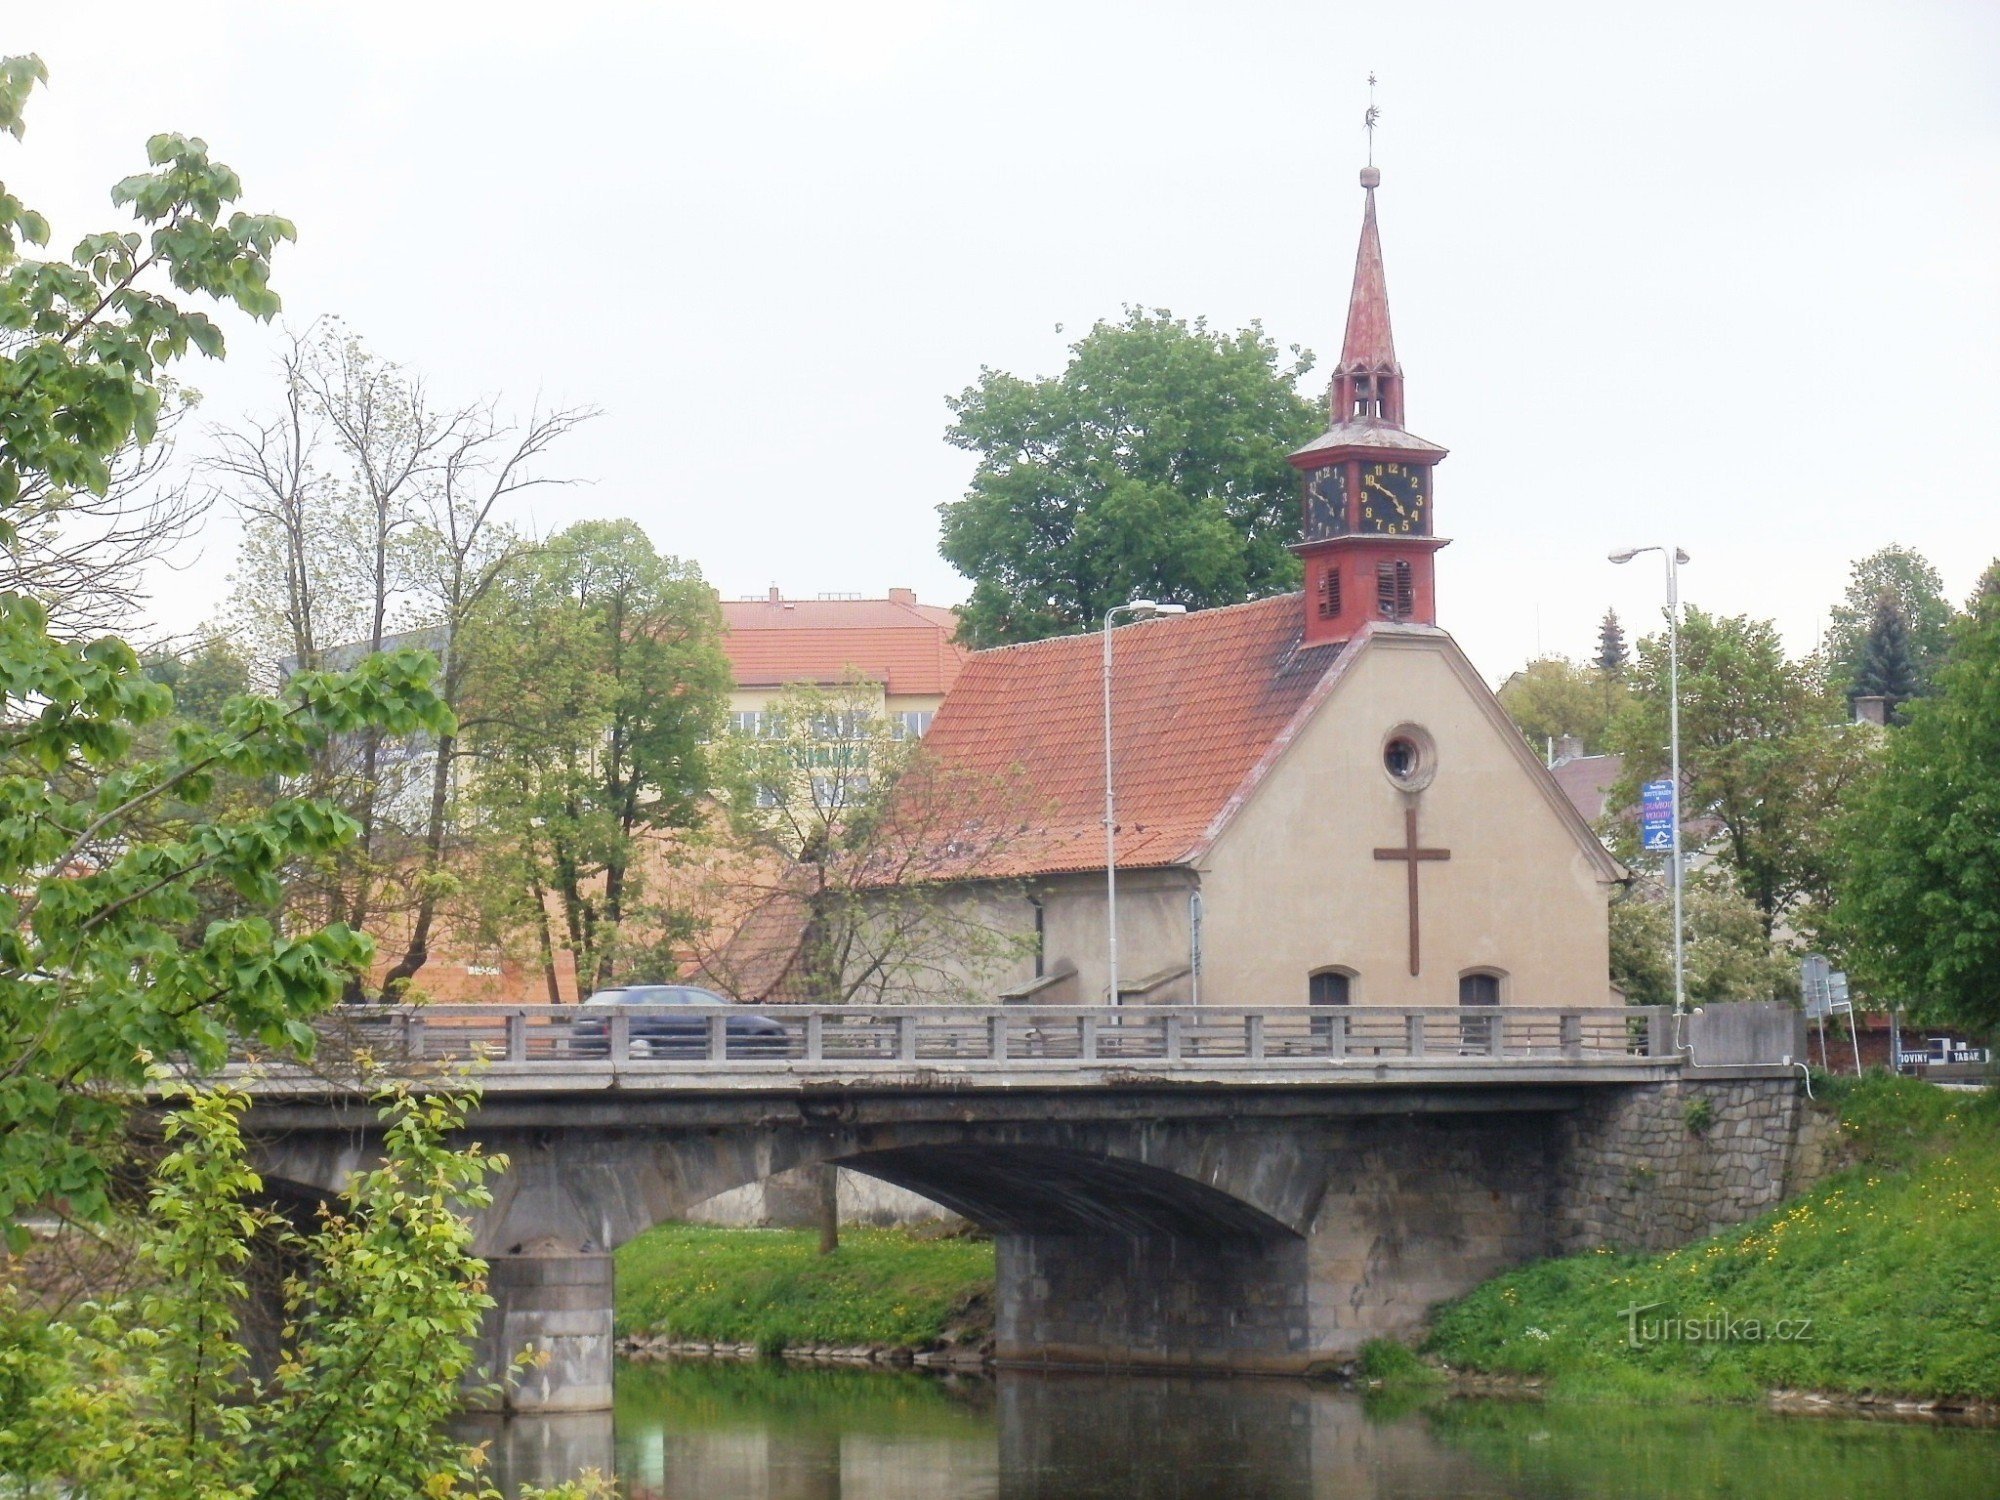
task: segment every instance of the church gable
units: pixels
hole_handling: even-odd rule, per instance
[[[1205,968],[1229,976],[1234,1003],[1311,1002],[1317,975],[1351,1003],[1458,1004],[1464,981],[1477,996],[1533,1004],[1601,1004],[1605,998],[1605,885],[1619,873],[1503,715],[1496,722],[1490,694],[1448,637],[1437,631],[1375,628],[1363,635],[1273,762],[1262,769],[1198,860],[1204,896]]]

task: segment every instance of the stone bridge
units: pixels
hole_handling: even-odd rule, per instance
[[[501,1362],[531,1342],[552,1355],[512,1396],[519,1409],[589,1408],[610,1402],[612,1248],[715,1195],[792,1168],[830,1162],[908,1188],[992,1230],[998,1246],[998,1357],[1012,1363],[1292,1373],[1350,1356],[1369,1338],[1412,1332],[1433,1304],[1525,1259],[1597,1244],[1660,1245],[1752,1215],[1780,1197],[1797,1121],[1793,1070],[1779,1063],[1695,1067],[1669,1046],[1669,1018],[1650,1010],[1545,1011],[1512,1006],[1473,1016],[1457,1009],[1040,1011],[784,1010],[771,1034],[743,1035],[740,1015],[621,1007],[607,1025],[578,1027],[574,1007],[499,1013],[489,1007],[343,1014],[326,1056],[366,1047],[430,1086],[461,1084],[472,1061],[484,1096],[467,1132],[510,1163],[478,1225],[478,1247],[493,1263],[489,1356]],[[284,1069],[245,1062],[233,1070],[257,1098],[246,1126],[273,1191],[330,1195],[379,1149],[373,1106],[339,1065]],[[1710,1098],[1707,1111],[1686,1110],[1690,1090]]]

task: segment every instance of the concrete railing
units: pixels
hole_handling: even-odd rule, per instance
[[[1328,1064],[1397,1062],[1457,1066],[1530,1063],[1627,1064],[1668,1058],[1671,1044],[1667,1014],[1657,1007],[1550,1008],[1514,1005],[1490,1008],[1357,1006],[1337,1008],[1107,1007],[639,1007],[442,1005],[417,1008],[342,1007],[319,1021],[326,1063],[364,1053],[385,1067],[479,1062],[488,1075],[635,1072],[740,1074],[930,1070],[981,1073],[1142,1068],[1149,1073],[1174,1070],[1325,1071]],[[247,1049],[235,1061],[257,1061]]]

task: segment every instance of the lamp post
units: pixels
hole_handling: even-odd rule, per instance
[[[1668,615],[1670,741],[1670,771],[1672,794],[1672,880],[1675,1010],[1678,1043],[1679,1018],[1686,1013],[1683,908],[1683,872],[1680,743],[1678,691],[1678,566],[1689,562],[1688,554],[1677,546],[1654,546],[1618,549],[1607,556],[1613,564],[1623,564],[1644,553],[1661,552],[1665,563]]]
[[[1105,786],[1105,828],[1107,911],[1108,1003],[1114,1007],[1119,1003],[1118,964],[1114,759],[1113,755],[1112,628],[1115,616],[1127,614],[1135,621],[1187,612],[1183,605],[1136,599],[1105,611],[1102,644],[1103,668],[1103,738]]]

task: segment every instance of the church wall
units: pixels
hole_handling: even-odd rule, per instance
[[[1352,1003],[1456,1005],[1461,972],[1484,967],[1502,974],[1502,1003],[1579,1006],[1608,1004],[1607,887],[1570,830],[1534,784],[1533,778],[1447,659],[1448,645],[1436,637],[1382,635],[1362,654],[1210,851],[1202,879],[1206,902],[1204,1003],[1249,1006],[1306,1001],[1309,973],[1335,965],[1354,971]],[[1451,850],[1451,860],[1420,865],[1421,975],[1409,976],[1405,865],[1373,859],[1374,848],[1403,846],[1406,794],[1382,769],[1382,748],[1391,730],[1407,722],[1421,725],[1436,742],[1436,772],[1431,784],[1416,796],[1419,844]]]
[[[1067,965],[1077,976],[1044,1001],[1056,1005],[1098,1003],[1107,988],[1106,894],[1102,870],[1037,879],[1027,891],[1015,884],[970,883],[942,899],[952,914],[939,927],[940,940],[928,958],[939,970],[923,986],[938,1003],[961,1003],[971,994],[992,1002],[1004,992],[1027,985],[1035,976],[1033,895],[1042,902],[1042,972],[1054,975]],[[1195,887],[1192,873],[1179,870],[1137,870],[1119,872],[1120,977],[1128,993],[1137,980],[1188,964],[1188,895]],[[1011,950],[1003,957],[982,962],[951,951],[951,929],[973,923],[1005,937]],[[1184,976],[1146,997],[1150,1004],[1187,1003],[1190,996]],[[895,1001],[923,1000],[921,993],[897,993]]]
[[[1189,896],[1195,887],[1194,875],[1182,870],[1121,870],[1118,877],[1119,963],[1121,989],[1129,991],[1136,982],[1158,972],[1187,966],[1189,959]],[[1045,965],[1051,971],[1066,962],[1077,970],[1076,1003],[1095,1003],[1104,997],[1108,983],[1107,894],[1103,870],[1040,880],[1035,888],[1043,903]],[[1189,997],[1186,979],[1180,979],[1147,997],[1148,1003],[1186,1003]]]

